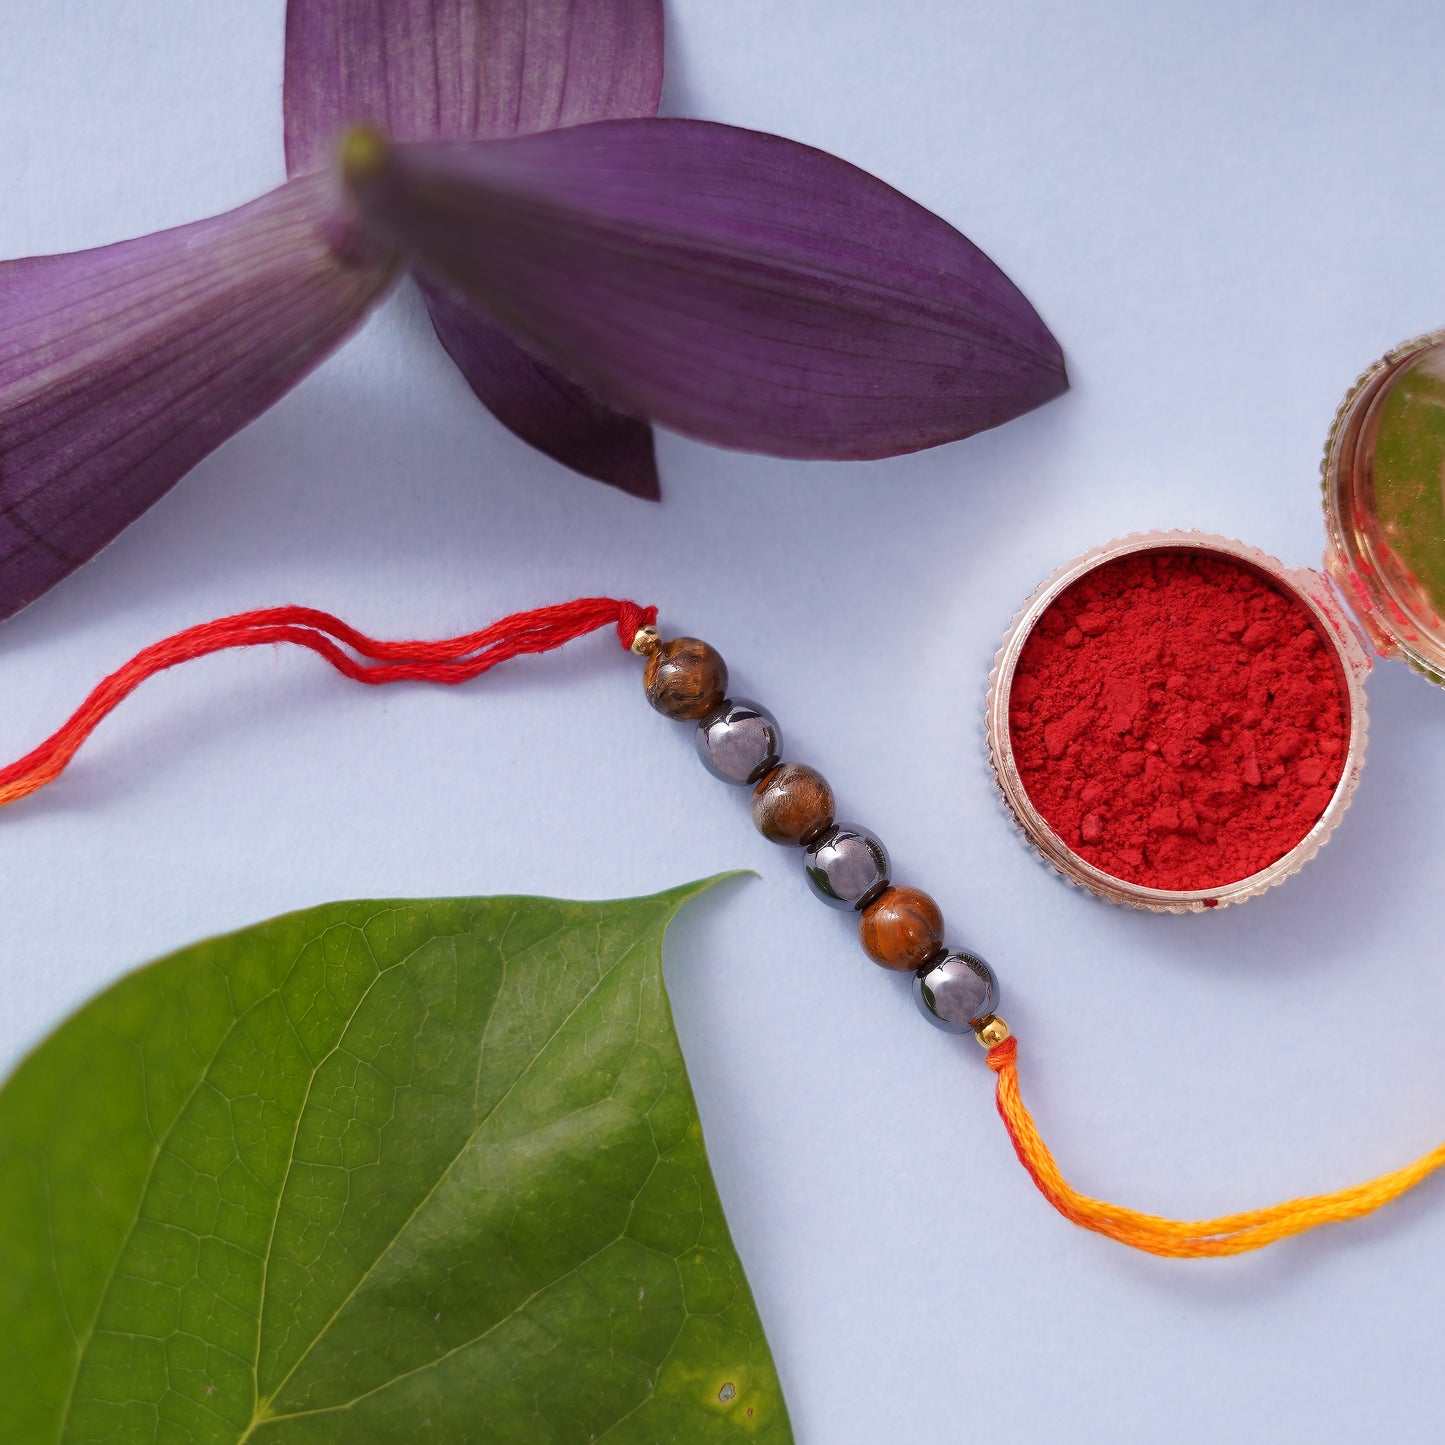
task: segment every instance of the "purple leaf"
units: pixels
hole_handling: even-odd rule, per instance
[[[607,118],[656,115],[663,75],[662,0],[289,0],[286,39],[285,126],[288,171],[293,174],[330,166],[343,131],[361,122],[378,125],[399,139],[492,139]],[[649,423],[615,411],[584,388],[518,347],[472,298],[422,285],[439,339],[482,403],[515,434],[566,466],[642,497],[660,496]]]
[[[621,409],[716,444],[790,457],[873,458],[939,444],[997,425],[1058,395],[1067,385],[1059,346],[1022,294],[982,252],[948,224],[872,176],[828,154],[778,137],[700,121],[640,119],[603,122],[509,140],[456,145],[358,146],[348,161],[348,180],[364,219],[401,247],[420,271],[481,301],[522,344]]]
[[[477,306],[449,290],[423,282],[422,288],[438,338],[481,401],[520,438],[571,469],[648,500],[660,498],[651,426],[605,406],[595,395],[524,351]]]
[[[0,618],[11,615],[93,555],[219,444],[272,404],[324,358],[354,329],[394,274],[394,259],[366,246],[338,216],[342,202],[330,177],[300,179],[226,215],[96,250],[0,263]]]

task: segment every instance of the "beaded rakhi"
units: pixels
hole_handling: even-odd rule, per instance
[[[698,754],[709,771],[726,782],[752,788],[752,814],[759,831],[773,842],[800,849],[808,886],[826,904],[858,914],[860,941],[868,956],[885,969],[911,973],[918,1009],[929,1022],[952,1034],[974,1033],[996,1078],[997,1106],[1020,1160],[1048,1202],[1072,1222],[1140,1250],[1169,1257],[1196,1258],[1246,1253],[1321,1224],[1346,1221],[1372,1212],[1405,1192],[1445,1163],[1445,1143],[1408,1166],[1360,1185],[1210,1220],[1178,1222],[1084,1196],[1066,1182],[1020,1097],[1016,1040],[997,1013],[999,988],[991,966],[974,954],[945,946],[941,911],[927,893],[892,884],[889,856],[882,842],[866,828],[836,820],[830,784],[811,767],[783,760],[780,728],[769,712],[754,702],[727,696],[727,666],[713,647],[692,637],[663,639],[655,625],[656,609],[612,598],[590,598],[513,615],[475,633],[438,641],[387,642],[368,637],[328,613],[296,606],[250,612],[193,627],[146,649],[96,686],[70,720],[44,743],[0,773],[0,805],[13,802],[55,780],[101,720],[146,678],[187,660],[248,645],[290,643],[308,647],[349,678],[372,685],[400,681],[462,683],[517,655],[548,650],[612,625],[623,647],[645,659],[643,687],[650,705],[672,719],[693,725]]]

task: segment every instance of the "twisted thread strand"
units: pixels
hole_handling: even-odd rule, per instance
[[[997,1106],[1020,1162],[1052,1206],[1072,1222],[1136,1249],[1171,1258],[1223,1257],[1252,1251],[1321,1225],[1346,1221],[1369,1214],[1402,1195],[1445,1164],[1445,1143],[1408,1165],[1374,1179],[1330,1193],[1295,1198],[1268,1207],[1206,1220],[1180,1221],[1126,1208],[1082,1194],[1067,1183],[1021,1098],[1017,1067],[1017,1040],[1011,1036],[988,1051],[987,1063],[997,1076]]]
[[[481,630],[455,638],[430,641],[388,641],[371,638],[328,613],[295,605],[247,612],[194,626],[148,647],[97,685],[65,725],[30,753],[0,771],[0,807],[32,793],[57,778],[98,724],[146,679],[183,662],[233,648],[266,644],[296,644],[317,653],[347,678],[370,685],[414,681],[453,685],[464,682],[517,655],[548,651],[595,630],[614,624],[622,647],[629,647],[638,629],[655,621],[657,609],[606,597],[582,599],[514,614]]]

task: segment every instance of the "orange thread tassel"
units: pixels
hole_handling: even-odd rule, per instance
[[[990,1049],[986,1061],[997,1076],[997,1106],[1021,1163],[1053,1207],[1073,1222],[1136,1249],[1172,1258],[1204,1258],[1246,1253],[1323,1224],[1342,1222],[1369,1214],[1400,1196],[1445,1164],[1445,1143],[1407,1166],[1372,1180],[1335,1192],[1288,1200],[1262,1209],[1200,1221],[1179,1221],[1133,1210],[1083,1195],[1066,1182],[1021,1098],[1017,1070],[1017,1040],[1010,1036]]]

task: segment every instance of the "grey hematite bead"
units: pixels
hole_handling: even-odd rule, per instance
[[[951,1033],[970,1033],[997,1010],[998,984],[992,969],[982,958],[969,953],[949,950],[940,954],[916,972],[913,987],[915,1000],[924,1017],[937,1027]]]
[[[890,870],[889,856],[882,842],[871,832],[851,824],[834,824],[804,849],[804,867],[809,884],[816,896],[833,906],[845,909],[859,909],[867,906],[888,886]]]
[[[754,783],[780,761],[781,735],[776,721],[766,709],[746,699],[726,699],[698,723],[694,738],[698,754],[708,771],[726,781],[739,784]]]

